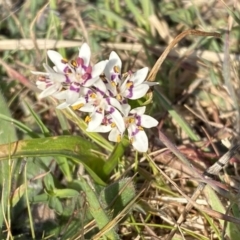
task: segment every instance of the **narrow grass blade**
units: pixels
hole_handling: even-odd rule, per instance
[[[5,214],[5,219],[6,221],[10,221],[10,212],[7,213],[7,209],[9,208],[9,195],[11,191],[10,187],[11,187],[12,176],[11,175],[11,167],[13,163],[12,162],[11,157],[8,153],[5,159],[8,159],[8,161],[1,162],[0,177],[1,198],[0,217],[0,226],[2,227],[4,223],[4,216]],[[6,121],[2,118],[0,118],[0,144],[5,144],[7,148],[10,147],[8,144],[9,143],[17,140],[17,137],[14,125],[9,121]],[[1,115],[7,118],[11,118],[11,115],[6,102],[0,90],[0,109]],[[0,236],[1,238],[1,233]]]

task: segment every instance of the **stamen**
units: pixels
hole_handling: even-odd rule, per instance
[[[126,85],[128,89],[132,87],[133,86],[133,82],[128,82]]]
[[[115,73],[120,73],[120,68],[118,66],[114,66],[113,69]]]
[[[116,83],[113,81],[111,81],[111,85],[114,87],[116,87]]]
[[[85,104],[81,103],[73,106],[72,107],[73,110],[77,110],[84,106],[84,105]]]
[[[121,102],[122,98],[121,94],[117,94],[116,98],[119,102],[120,100]]]
[[[86,116],[85,121],[87,123],[88,123],[92,120],[90,116]]]
[[[131,124],[135,122],[135,119],[132,117],[131,116],[128,120],[129,123]]]
[[[39,76],[38,78],[38,82],[39,81],[45,82],[47,78],[45,77],[47,76]]]
[[[78,66],[77,62],[74,60],[73,61],[72,59],[71,64],[74,68],[77,68]]]
[[[111,128],[117,127],[115,126],[117,125],[113,122],[112,124],[111,122]]]
[[[96,99],[97,97],[95,93],[91,93],[90,96],[92,98]]]
[[[65,64],[69,63],[68,62],[68,60],[64,58],[60,60],[62,61],[61,62]]]

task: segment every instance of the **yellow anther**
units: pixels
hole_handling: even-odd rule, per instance
[[[85,121],[87,123],[88,123],[92,120],[90,116],[86,116]]]
[[[90,97],[95,99],[96,98],[96,94],[95,93],[91,93],[90,96]]]
[[[42,82],[46,81],[46,77],[44,76],[39,76],[38,79],[38,81],[44,81]]]
[[[111,123],[111,127],[113,128],[117,126],[116,125],[115,123]]]
[[[129,82],[125,85],[127,85],[127,88],[129,88],[134,84],[131,82]]]
[[[140,131],[144,130],[142,126],[138,126],[138,130],[142,130]]]
[[[85,105],[82,103],[81,103],[73,106],[72,107],[73,110],[77,110],[81,108],[81,107]]]
[[[72,60],[71,63],[71,65],[75,68],[78,66],[76,61],[74,60]]]
[[[133,118],[129,118],[128,121],[130,124],[135,122],[135,119]]]
[[[60,60],[62,61],[61,62],[65,64],[68,63],[68,60],[64,58]]]
[[[113,69],[115,73],[120,73],[120,68],[118,66],[114,66]]]
[[[113,81],[111,81],[111,85],[114,87],[116,87],[116,83]]]
[[[122,77],[126,79],[129,75],[129,72],[126,72],[122,74]]]
[[[119,94],[117,94],[116,98],[119,102],[120,101],[122,100],[122,96]]]

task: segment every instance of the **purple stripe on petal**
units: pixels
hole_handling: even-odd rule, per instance
[[[83,66],[84,64],[84,60],[81,58],[77,57],[76,61],[78,65],[79,66]]]
[[[109,114],[113,114],[111,113],[115,112],[115,109],[112,107],[111,106],[108,112]]]
[[[65,83],[71,83],[71,81],[69,77],[67,76],[69,75],[64,75],[66,80],[65,79]]]
[[[109,106],[110,104],[111,106],[110,98],[106,97],[108,98],[105,98],[105,99]]]
[[[102,95],[104,97],[105,96],[105,92],[101,91],[99,88],[95,87],[96,91]]]
[[[46,88],[47,88],[53,85],[52,83],[46,83]]]
[[[63,70],[64,73],[70,73],[68,72],[72,70],[68,67],[70,66],[66,66]]]
[[[136,127],[134,132],[133,130],[131,134],[132,137],[136,136],[139,131],[138,127],[137,129]]]
[[[83,83],[82,82],[83,86],[88,80],[92,78],[91,74],[87,73],[86,73],[81,76]]]
[[[133,86],[135,85],[131,85],[128,89],[129,93],[128,92],[127,98],[131,98],[133,95]]]
[[[75,83],[71,84],[69,89],[70,91],[74,91],[78,93],[79,93],[80,89],[80,85],[78,83]]]
[[[87,72],[90,76],[92,72],[92,67],[90,66],[88,66],[85,71],[86,71],[86,74]]]
[[[141,116],[137,115],[135,117],[136,121],[136,125],[139,126],[141,126]]]

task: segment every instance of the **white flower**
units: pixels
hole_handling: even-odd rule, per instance
[[[133,109],[129,112],[128,116],[124,117],[126,128],[128,132],[128,137],[134,148],[136,150],[140,152],[146,152],[148,149],[148,139],[146,134],[143,128],[149,128],[154,127],[158,125],[158,121],[151,117],[152,116],[146,115],[144,114],[146,107],[144,106],[145,107],[140,107]],[[122,135],[120,131],[119,131],[116,126],[111,132],[109,136],[109,141],[119,142],[119,137],[120,139]]]
[[[85,42],[79,50],[79,55],[75,60],[69,61],[63,58],[58,52],[51,50],[47,52],[48,56],[55,65],[52,70],[49,66],[45,65],[44,66],[47,72],[48,73],[34,72],[32,73],[47,76],[41,80],[37,82],[38,87],[44,91],[46,91],[40,95],[44,97],[54,94],[54,97],[58,99],[62,99],[66,101],[66,105],[70,105],[74,103],[80,96],[84,90],[81,90],[81,88],[88,88],[92,86],[95,82],[99,80],[99,77],[103,72],[108,60],[102,61],[93,66],[90,65],[90,60],[91,54],[89,46]]]
[[[51,68],[48,65],[44,64],[43,63],[44,69],[45,67],[46,72],[42,72],[32,71],[33,74],[37,75],[41,75],[41,77],[39,77],[36,83],[37,87],[41,90],[42,90],[41,94],[38,96],[41,98],[56,94],[57,93],[61,91],[63,87],[62,83],[66,82],[67,79],[66,78],[63,74],[57,73]]]
[[[144,114],[145,112],[146,107],[145,106],[143,107],[139,107],[131,110],[128,117],[127,118],[127,122],[128,126],[127,127],[129,140],[130,140],[134,148],[140,152],[146,152],[148,148],[148,139],[146,134],[143,129],[143,127],[145,128],[149,128],[154,127],[158,125],[158,121],[150,116]]]
[[[93,131],[95,132],[100,131],[100,125],[106,125],[106,120],[105,116],[110,116],[112,123],[114,122],[120,131],[123,132],[125,131],[125,124],[121,113],[123,110],[121,104],[114,98],[107,96],[98,88],[96,86],[101,86],[102,82],[100,81],[95,85],[95,89],[90,89],[85,93],[84,97],[81,97],[71,105],[74,110],[79,110],[83,112],[87,112],[91,113],[85,120],[88,124],[87,131]],[[57,107],[61,109],[61,105]],[[106,130],[103,131],[106,132]]]
[[[142,97],[146,94],[149,89],[150,84],[148,82],[144,81],[146,79],[148,72],[148,68],[146,67],[139,70],[134,73],[130,71],[124,74],[121,74],[121,69],[122,63],[119,57],[116,52],[111,52],[109,59],[109,60],[104,71],[104,72],[106,79],[106,85],[109,91],[110,95],[116,97],[122,104],[127,103],[127,99],[134,99],[132,100],[138,99]]]
[[[105,67],[108,61],[108,60],[102,61],[91,67],[90,62],[91,52],[89,46],[85,42],[81,47],[79,51],[79,55],[76,60],[73,60],[69,62],[67,60],[63,59],[61,55],[57,52],[50,50],[48,51],[48,55],[51,60],[55,65],[54,69],[58,72],[62,73],[68,77],[69,83],[69,87],[64,91],[63,91],[56,96],[59,99],[66,99],[66,104],[71,105],[80,97],[81,93],[81,88],[84,87],[88,88],[92,86],[95,82],[99,80],[100,73],[101,75]]]

